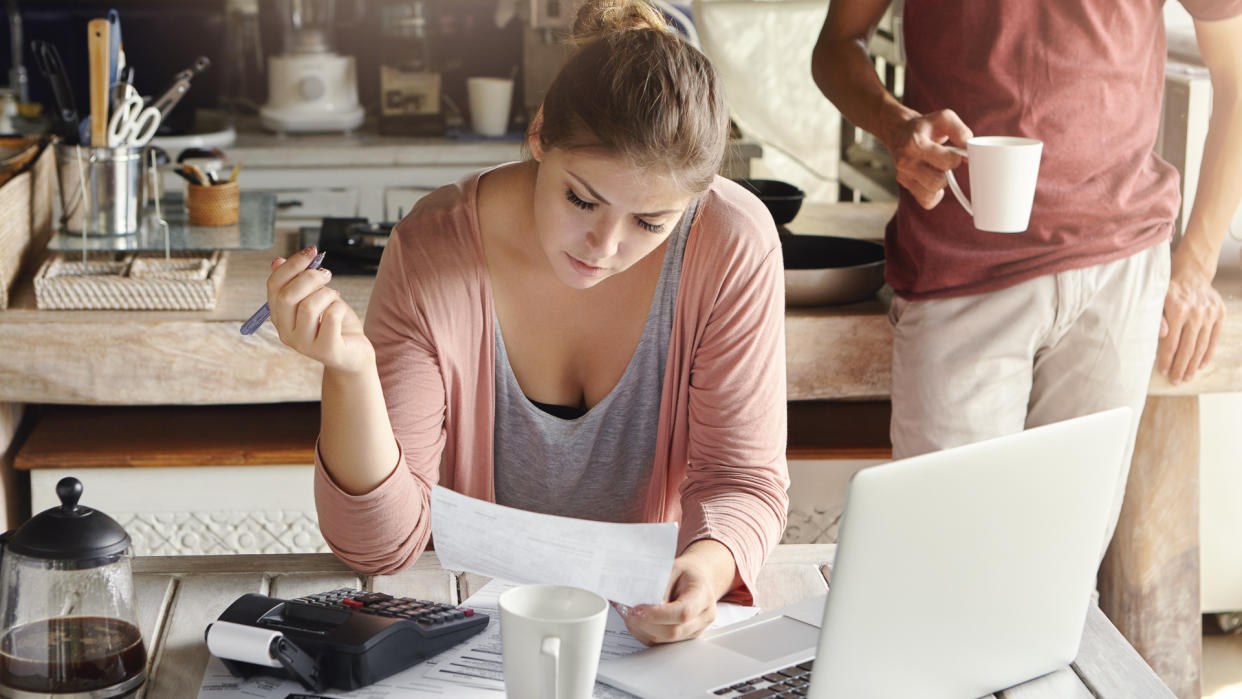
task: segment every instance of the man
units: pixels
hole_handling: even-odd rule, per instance
[[[888,280],[896,294],[890,315],[894,337],[891,433],[895,459],[967,443],[1121,405],[1134,407],[1136,431],[1154,363],[1176,385],[1209,363],[1224,317],[1224,302],[1211,285],[1219,251],[1242,190],[1242,0],[1185,0],[1215,95],[1197,195],[1183,238],[1170,258],[1169,242],[1179,205],[1178,173],[1152,153],[1161,106],[1166,48],[1160,1],[907,0],[903,12],[907,66],[904,105],[883,89],[865,49],[890,0],[833,1],[813,55],[813,77],[846,118],[880,139],[894,156],[901,193],[898,210],[886,233]],[[944,203],[945,172],[963,163],[946,145],[964,147],[973,134],[1032,137],[1045,142],[1029,229],[1020,235],[979,232],[957,202]],[[1118,488],[1108,536],[1120,510],[1124,481]]]

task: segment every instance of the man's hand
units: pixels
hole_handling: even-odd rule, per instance
[[[924,209],[932,209],[942,200],[947,182],[945,172],[959,166],[963,158],[942,146],[947,141],[964,148],[973,134],[954,111],[946,109],[915,117],[906,121],[895,131],[886,137],[885,144],[895,160],[897,182],[910,192]]]
[[[1160,341],[1157,354],[1157,368],[1174,385],[1193,378],[1196,372],[1210,362],[1224,322],[1225,306],[1219,293],[1211,286],[1212,276],[1196,266],[1175,256],[1160,329]]]

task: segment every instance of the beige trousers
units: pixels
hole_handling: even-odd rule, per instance
[[[983,440],[1115,407],[1131,406],[1134,416],[1121,479],[1117,485],[1105,543],[1111,539],[1121,507],[1135,435],[1153,369],[1163,305],[1168,286],[1170,255],[1168,244],[1162,243],[1123,260],[1036,278],[998,291],[947,299],[910,301],[894,298],[890,311],[893,337],[891,438],[896,459]]]

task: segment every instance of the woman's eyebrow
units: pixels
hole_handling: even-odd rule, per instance
[[[581,177],[575,173],[567,169],[565,171],[581,184],[588,192],[592,197],[598,200],[603,204],[610,205],[610,202],[596,191]]]
[[[566,168],[566,172],[570,175],[595,199],[606,205],[612,204],[589,185],[583,178]],[[635,214],[635,216],[649,218],[657,217],[673,213],[677,213],[681,209],[667,209],[659,211],[640,213]]]

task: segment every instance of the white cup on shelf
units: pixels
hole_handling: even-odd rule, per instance
[[[1042,142],[1036,139],[1004,136],[987,136],[968,139],[966,150],[946,145],[947,149],[967,159],[972,195],[969,199],[963,194],[952,171],[945,172],[950,188],[956,198],[972,217],[976,228],[983,231],[1003,233],[1021,233],[1028,228],[1042,152]]]
[[[508,130],[514,83],[513,79],[489,77],[469,77],[467,81],[467,86],[471,124],[476,133],[486,136],[503,136]]]
[[[523,585],[506,591],[499,598],[504,680],[507,698],[512,699],[591,699],[601,652],[609,603],[601,595],[579,588],[556,585]]]

